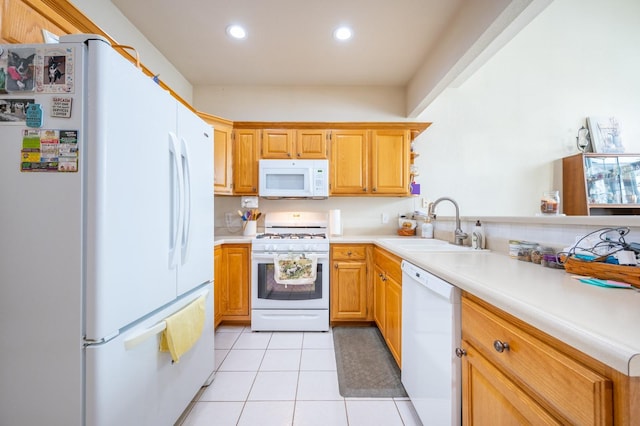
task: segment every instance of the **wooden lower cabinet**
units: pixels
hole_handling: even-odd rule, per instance
[[[223,308],[222,309],[223,293],[224,281],[223,277],[225,273],[225,269],[223,267],[223,257],[222,253],[223,251],[222,246],[215,246],[214,249],[214,329],[218,326],[222,320]]]
[[[400,282],[388,276],[386,282],[385,301],[386,313],[384,333],[385,340],[389,349],[399,366],[401,366],[401,346],[402,324],[402,288]]]
[[[374,260],[374,310],[374,319],[384,338],[390,351],[400,367],[401,364],[402,307],[401,258],[379,247],[375,247],[373,256]]]
[[[373,314],[375,323],[384,337],[385,332],[386,316],[386,303],[385,305],[386,297],[386,282],[384,278],[385,275],[380,266],[376,265],[374,267],[373,289],[374,293],[374,299]],[[374,252],[378,250],[378,248],[374,248]]]
[[[369,306],[370,292],[368,265],[370,257],[368,253],[371,249],[369,245],[332,244],[330,258],[331,269],[330,282],[330,318],[332,322],[341,321],[366,321],[371,319]]]
[[[627,424],[621,412],[619,421],[614,421],[614,383],[607,375],[609,368],[523,322],[475,298],[465,295],[462,300],[462,348],[467,354],[462,357],[463,405],[463,425],[573,424],[578,425],[600,425]]]
[[[214,251],[214,277],[216,281],[214,285],[214,307],[216,311],[214,315],[216,325],[222,322],[229,322],[248,323],[250,319],[250,274],[251,244],[224,244],[217,252],[218,246]]]

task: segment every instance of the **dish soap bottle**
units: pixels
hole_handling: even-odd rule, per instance
[[[483,227],[478,219],[472,233],[472,249],[485,249],[486,240]]]
[[[433,238],[433,231],[434,233],[433,225],[430,218],[427,218],[425,222],[421,225],[421,237],[424,238]]]

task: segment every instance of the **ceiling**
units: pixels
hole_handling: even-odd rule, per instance
[[[408,88],[413,85],[422,92],[416,98],[416,106],[473,45],[511,3],[529,3],[529,1],[487,0],[252,0],[150,0],[144,1],[112,0],[112,2],[194,87],[205,85],[236,86],[387,86]],[[353,30],[353,38],[345,43],[334,40],[331,33],[340,25],[349,25]],[[229,24],[241,24],[247,29],[247,37],[243,40],[233,40],[225,32]],[[445,66],[432,77],[435,58],[439,58],[438,66]]]

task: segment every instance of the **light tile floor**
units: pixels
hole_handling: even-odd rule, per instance
[[[409,398],[343,398],[339,391],[332,332],[251,332],[250,327],[222,326],[216,330],[215,341],[216,376],[212,384],[202,390],[183,421],[182,426],[228,426],[232,425],[263,426],[276,425],[315,426],[365,426],[422,425]]]

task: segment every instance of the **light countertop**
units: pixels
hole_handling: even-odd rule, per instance
[[[602,288],[581,283],[563,270],[547,268],[528,262],[519,261],[504,254],[487,251],[423,252],[416,254],[401,244],[409,237],[397,237],[397,244],[393,236],[368,236],[355,236],[331,237],[330,243],[374,243],[464,290],[513,315],[609,366],[629,376],[640,376],[640,291],[635,290]],[[247,237],[216,237],[216,244],[229,243],[248,243],[252,240]]]

